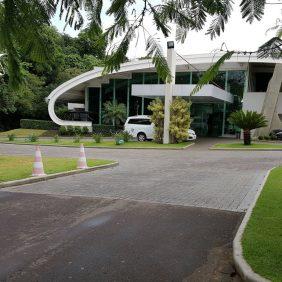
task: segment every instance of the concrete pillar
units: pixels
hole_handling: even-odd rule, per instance
[[[167,80],[166,82],[165,91],[165,95],[164,116],[164,128],[163,143],[165,144],[169,144],[170,142],[169,134],[170,114],[170,106],[172,102],[173,94],[173,86],[175,83],[176,62],[176,57],[174,47],[174,43],[173,41],[169,41],[168,43],[167,41],[167,61],[171,74],[171,81]]]
[[[275,66],[274,70],[273,75],[268,85],[267,91],[265,97],[262,109],[262,113],[266,118],[268,120],[268,124],[267,127],[261,128],[256,131],[255,135],[258,136],[263,135],[261,136],[269,135],[270,132],[274,129],[278,129],[282,128],[282,123],[278,115],[277,109],[278,99],[281,87],[282,79],[282,64],[277,63]]]
[[[85,87],[85,111],[89,111],[89,88],[87,87]]]

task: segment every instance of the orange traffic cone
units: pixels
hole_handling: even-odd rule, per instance
[[[39,146],[36,146],[35,159],[33,165],[32,176],[45,176],[43,165],[41,153]]]
[[[88,168],[86,159],[85,152],[83,144],[81,144],[80,147],[80,153],[77,165],[77,169],[84,169]]]

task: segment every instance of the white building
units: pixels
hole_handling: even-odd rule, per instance
[[[176,56],[175,84],[173,88],[173,95],[185,97],[192,100],[191,114],[193,121],[191,127],[199,135],[204,135],[218,136],[234,134],[236,129],[227,121],[231,112],[241,108],[261,112],[268,84],[272,76],[275,64],[282,63],[282,60],[266,59],[259,59],[255,56],[243,55],[235,55],[223,64],[214,82],[204,86],[196,95],[190,96],[192,90],[198,81],[201,74],[220,58],[222,54],[206,54],[183,56]],[[127,115],[150,114],[147,107],[151,100],[156,97],[163,97],[165,92],[165,85],[157,75],[151,60],[136,60],[121,65],[120,71],[106,75],[102,75],[102,68],[97,68],[76,77],[59,86],[47,97],[49,113],[52,120],[59,125],[85,126],[90,127],[94,124],[103,124],[102,116],[104,103],[109,100],[115,100],[119,103],[124,103],[127,108]],[[66,103],[73,114],[71,120],[60,120],[55,113],[55,103]],[[276,109],[278,114],[282,119],[282,94],[280,93]]]

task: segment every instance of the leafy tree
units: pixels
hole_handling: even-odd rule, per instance
[[[154,125],[154,138],[155,142],[160,143],[164,142],[163,141],[164,127],[164,104],[162,100],[158,98],[150,102],[148,109],[152,112],[151,119],[151,120]]]
[[[114,102],[108,101],[105,103],[104,104],[104,110],[103,119],[106,124],[111,124],[111,122],[114,126],[119,125],[124,122],[125,122],[126,116],[126,108],[125,104],[121,103],[118,104],[116,100],[112,101]]]
[[[251,143],[251,130],[267,126],[267,121],[265,117],[260,113],[258,113],[254,111],[248,111],[244,112],[243,110],[239,110],[239,111],[234,112],[230,115],[229,120],[229,122],[242,129],[243,129],[244,139],[244,145],[250,145]]]
[[[177,98],[174,98],[170,107],[171,117],[170,121],[169,130],[171,137],[171,142],[174,143],[178,143],[188,139],[188,130],[190,126],[190,112],[191,102],[187,102],[187,101],[180,97],[175,97]]]
[[[112,0],[106,14],[114,17],[114,23],[105,32],[99,41],[101,45],[105,41],[111,45],[105,66],[105,72],[111,72],[119,69],[121,63],[125,61],[130,42],[140,34],[145,34],[147,41],[147,55],[151,57],[159,74],[163,80],[170,79],[170,72],[159,43],[143,25],[145,17],[150,14],[153,18],[153,24],[166,38],[171,34],[169,23],[175,23],[177,27],[177,41],[184,42],[190,29],[198,31],[204,29],[207,19],[213,17],[207,32],[212,39],[217,36],[223,31],[232,13],[233,0],[170,0],[157,2],[150,0],[133,1],[129,0]],[[11,85],[18,86],[22,80],[19,54],[16,50],[18,46],[35,61],[42,62],[48,60],[49,52],[49,47],[42,31],[44,25],[50,25],[50,20],[59,9],[60,17],[64,19],[67,24],[77,29],[82,27],[84,20],[83,13],[85,12],[90,22],[88,28],[89,33],[96,35],[101,31],[101,13],[103,4],[102,0],[91,1],[87,0],[43,0],[2,0],[0,4],[0,48],[6,51],[8,58],[8,68]],[[242,0],[240,5],[243,18],[250,23],[263,17],[266,0]],[[275,54],[281,57],[281,32],[278,32],[277,36],[264,45],[259,53],[265,56]],[[281,23],[278,28],[281,31]],[[83,41],[86,38],[82,34]]]

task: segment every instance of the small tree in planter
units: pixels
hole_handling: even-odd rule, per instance
[[[152,111],[151,120],[154,125],[154,138],[155,142],[160,143],[162,143],[163,139],[164,125],[164,104],[162,100],[158,98],[157,98],[150,103],[148,107],[149,110]]]
[[[116,100],[112,102],[110,101],[104,103],[104,110],[103,119],[106,124],[111,124],[111,122],[114,126],[119,125],[124,122],[125,122],[126,118],[126,108],[125,104],[121,103],[117,104],[117,102]]]
[[[244,145],[250,145],[251,143],[251,130],[267,126],[267,121],[263,114],[255,112],[256,111],[248,111],[244,112],[243,110],[239,110],[239,111],[234,112],[230,115],[229,120],[229,122],[237,126],[243,130],[244,138]]]
[[[173,100],[170,107],[170,116],[171,114],[170,120],[169,133],[170,131],[171,141],[173,143],[178,143],[188,139],[188,130],[190,126],[190,110],[191,102],[188,102],[182,98],[178,97],[177,97],[173,99]]]

